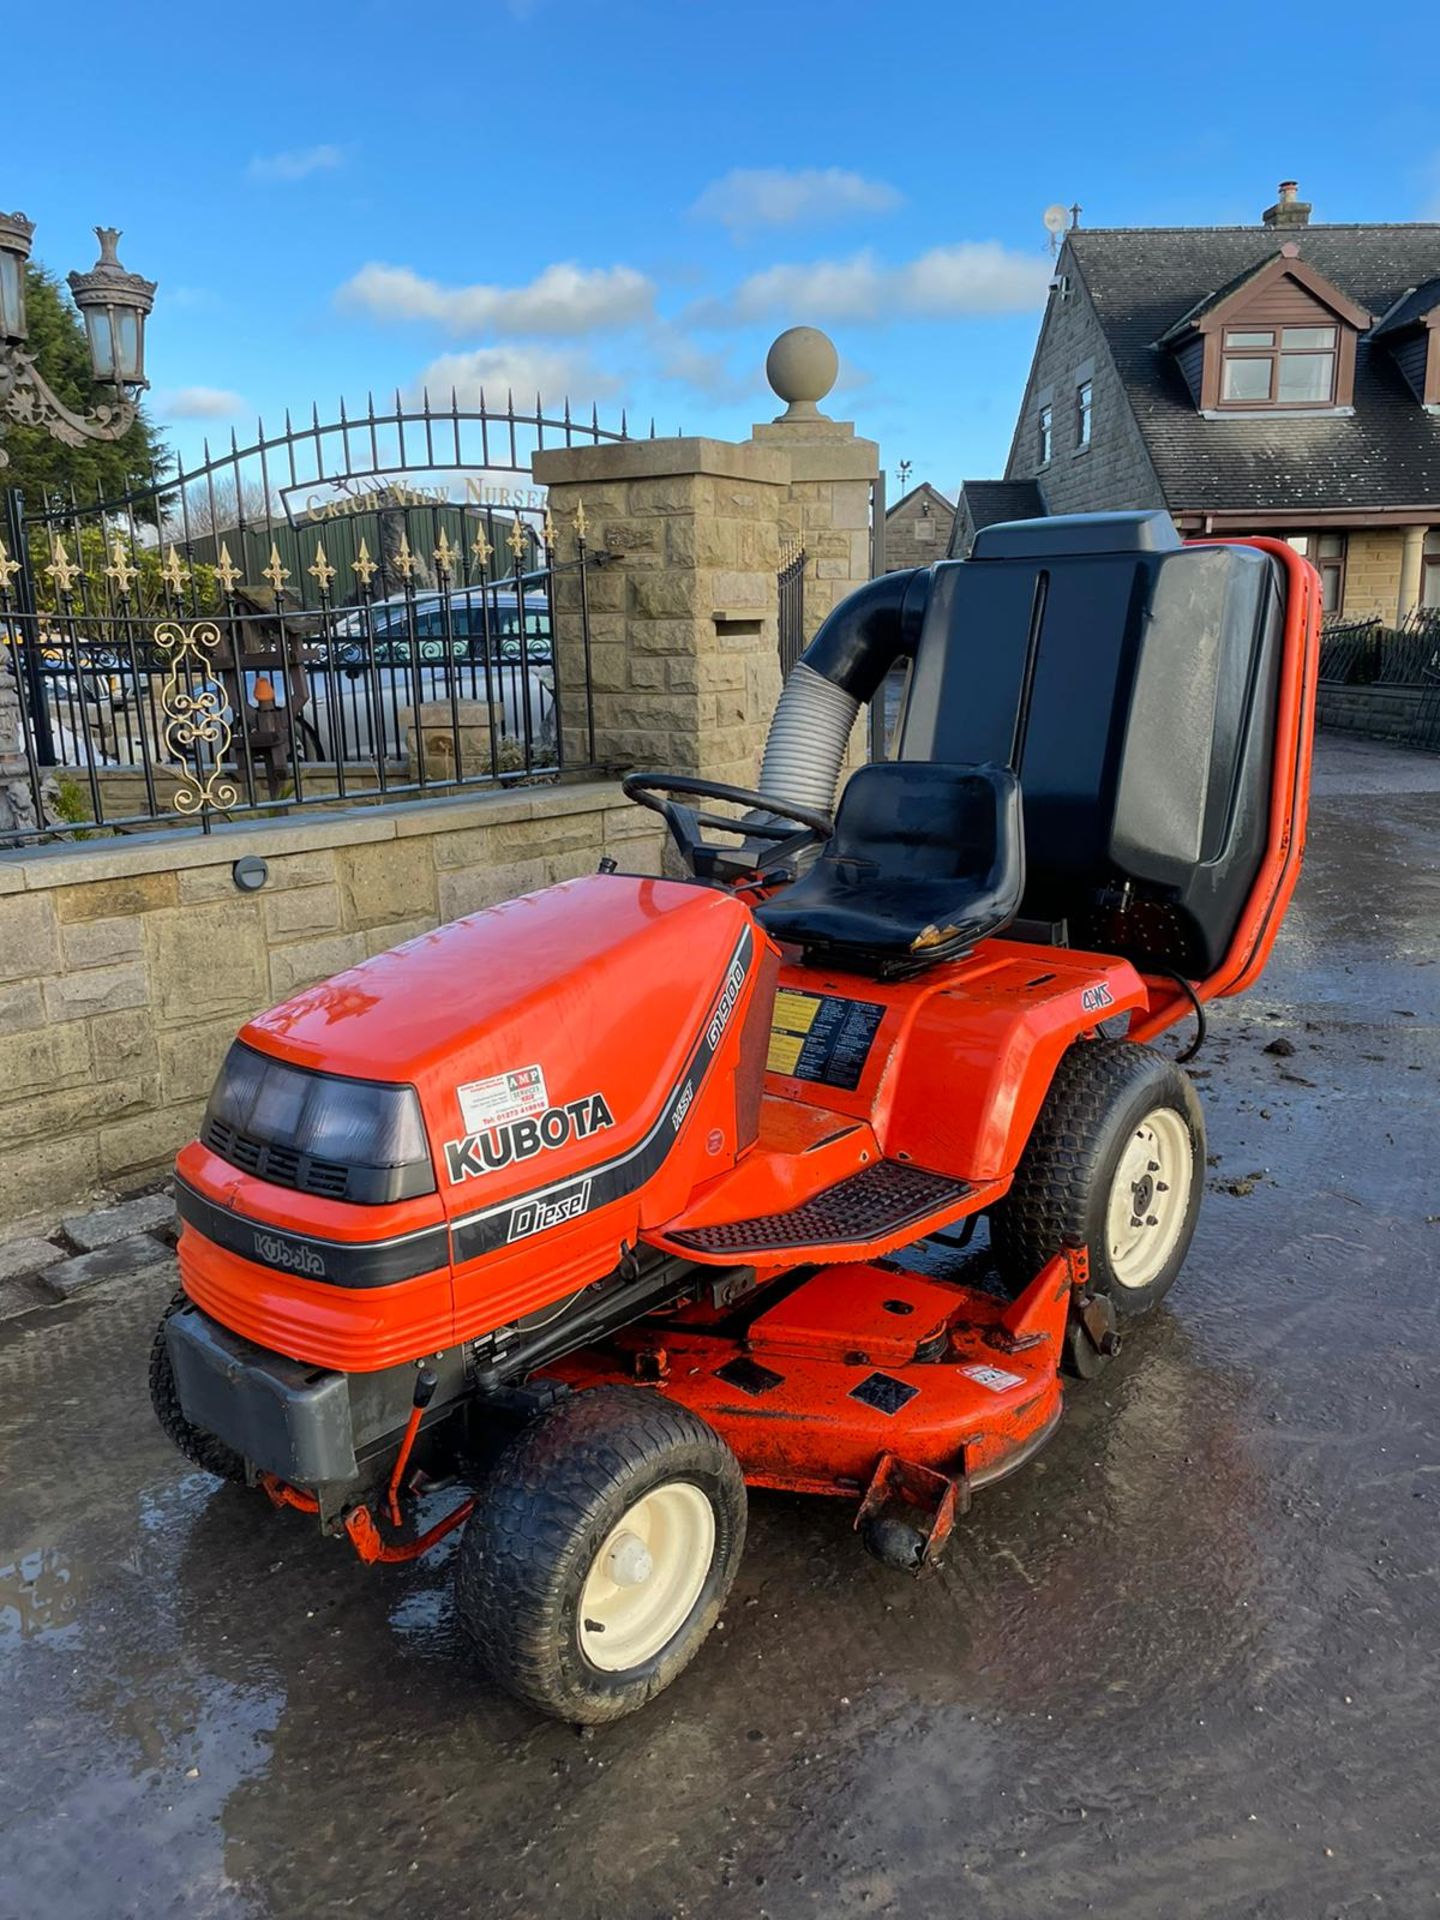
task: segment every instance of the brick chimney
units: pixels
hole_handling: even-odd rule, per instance
[[[1265,226],[1272,229],[1287,228],[1301,228],[1308,225],[1312,208],[1311,203],[1297,200],[1298,186],[1295,181],[1284,181],[1279,184],[1277,202],[1264,211],[1262,219]]]

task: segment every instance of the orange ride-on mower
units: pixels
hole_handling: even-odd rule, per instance
[[[663,815],[689,878],[657,879],[604,870],[457,921],[335,977],[243,1027],[177,1172],[182,1287],[155,1339],[150,1386],[161,1425],[190,1461],[312,1515],[369,1561],[406,1561],[458,1526],[457,1610],[482,1662],[506,1688],[570,1722],[610,1720],[647,1702],[691,1660],[724,1606],[745,1541],[747,1485],[845,1497],[871,1550],[902,1568],[935,1561],[975,1492],[1033,1456],[1061,1419],[1064,1379],[1093,1375],[1174,1282],[1194,1231],[1205,1167],[1202,1111],[1182,1066],[1151,1043],[1259,975],[1298,875],[1306,807],[1320,600],[1311,568],[1279,542],[1182,545],[1164,514],[1065,517],[986,528],[969,559],[874,580],[831,613],[784,687],[755,793],[673,775],[631,776],[629,796]],[[998,1282],[984,1289],[927,1277],[892,1256],[985,1213]],[[908,660],[897,759],[855,772],[830,818],[851,723]]]

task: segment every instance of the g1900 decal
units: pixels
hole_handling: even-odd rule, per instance
[[[562,1148],[573,1139],[582,1139],[614,1125],[614,1119],[601,1093],[596,1092],[564,1105],[548,1107],[544,1112],[447,1142],[444,1148],[450,1182],[454,1183],[498,1171],[514,1161],[524,1161],[544,1151]]]

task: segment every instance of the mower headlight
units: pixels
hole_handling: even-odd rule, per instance
[[[434,1190],[434,1180],[417,1093],[412,1087],[318,1073],[271,1059],[238,1041],[232,1045],[213,1090],[202,1129],[201,1139],[224,1158],[277,1183],[367,1203],[379,1203]]]

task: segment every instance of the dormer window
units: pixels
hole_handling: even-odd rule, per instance
[[[1159,347],[1169,350],[1200,411],[1215,418],[1235,413],[1328,411],[1352,406],[1357,339],[1372,323],[1372,316],[1300,257],[1298,243],[1286,242],[1278,251],[1193,306],[1160,337]]]
[[[1317,325],[1273,328],[1227,328],[1224,333],[1220,405],[1228,407],[1324,407],[1334,403],[1337,327]]]

